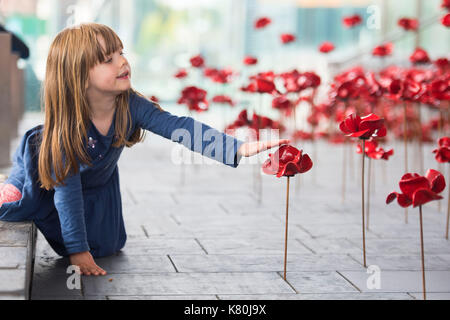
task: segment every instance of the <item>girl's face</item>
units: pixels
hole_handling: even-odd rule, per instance
[[[87,87],[87,91],[95,91],[106,94],[112,94],[116,95],[128,90],[131,86],[131,80],[130,82],[131,72],[127,59],[123,55],[122,49],[117,51],[106,57],[105,61],[101,62],[94,67],[90,69]],[[98,40],[103,49],[105,50],[105,43],[103,37],[98,36]]]

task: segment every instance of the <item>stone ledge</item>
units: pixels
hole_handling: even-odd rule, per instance
[[[30,299],[31,293],[31,287],[34,265],[36,241],[37,232],[34,223],[30,222],[10,222],[0,221],[0,300],[26,300]]]

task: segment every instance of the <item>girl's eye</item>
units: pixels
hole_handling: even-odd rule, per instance
[[[123,52],[121,52],[120,55],[122,55],[122,56],[126,54]]]
[[[105,61],[105,63],[111,63],[112,62],[112,58],[110,58],[110,59]]]

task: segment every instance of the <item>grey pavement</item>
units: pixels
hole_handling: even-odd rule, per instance
[[[386,144],[395,149],[395,155],[387,162],[373,162],[372,191],[370,201],[370,230],[366,232],[367,263],[379,267],[379,289],[368,285],[370,275],[362,263],[360,155],[355,154],[348,160],[345,202],[342,198],[342,147],[321,142],[314,147],[309,143],[295,145],[313,157],[314,165],[311,171],[290,179],[287,279],[283,280],[286,185],[286,177],[259,175],[262,185],[261,199],[253,186],[255,173],[269,152],[259,155],[260,164],[249,164],[249,158],[243,158],[237,169],[218,163],[179,166],[170,159],[178,144],[148,132],[145,142],[125,149],[119,162],[119,167],[124,216],[128,237],[127,245],[116,255],[95,260],[109,274],[101,277],[81,276],[81,289],[68,290],[67,259],[56,256],[40,233],[38,239],[32,293],[32,299],[343,299],[422,299],[419,223],[418,209],[408,209],[408,225],[404,221],[404,211],[395,203],[386,206],[385,198],[390,191],[399,191],[398,182],[403,173],[402,144]],[[447,189],[439,209],[436,201],[423,206],[426,275],[428,299],[450,299],[450,242],[444,239]],[[425,168],[439,169],[430,151],[435,146],[425,145]],[[22,131],[40,118],[27,113],[20,127]],[[206,115],[198,119],[214,126],[214,119]],[[417,168],[418,160],[411,158],[410,163]],[[416,154],[416,146],[410,145],[411,154]]]

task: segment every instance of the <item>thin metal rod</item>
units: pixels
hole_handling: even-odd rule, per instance
[[[362,207],[361,205],[362,211],[362,226],[363,246],[363,258],[364,266],[366,269],[366,259],[365,240],[365,221],[364,204],[365,206],[364,199],[364,168],[365,148],[365,139],[363,139],[362,142],[362,172],[361,176],[362,180]]]
[[[346,185],[346,179],[347,173],[346,175],[347,161],[347,150],[346,146],[347,146],[346,142],[344,142],[343,147],[343,160],[342,185],[342,203],[346,202],[345,201]]]
[[[403,105],[404,107],[404,168],[405,166],[404,171],[406,173],[408,172],[407,147],[407,106],[405,101]],[[405,222],[407,225],[408,221],[408,209],[406,208],[404,209],[405,215]]]
[[[420,224],[420,231],[421,247],[421,251],[422,269],[422,273],[423,293],[423,297],[425,301],[426,299],[426,291],[425,272],[424,252],[423,229],[422,214],[422,206],[419,206]]]
[[[287,251],[288,231],[288,216],[289,196],[289,181],[290,177],[288,175],[287,180],[286,199],[286,211],[285,230],[285,243],[284,262],[284,280],[286,280],[286,276],[287,256]]]
[[[446,229],[446,235],[445,237],[448,241],[449,237],[449,229],[450,211],[450,184],[448,187],[447,185],[448,191],[448,201],[447,212]],[[450,168],[448,168],[449,176],[450,178]]]
[[[372,160],[373,159],[369,158],[368,169],[368,174],[367,193],[367,200],[366,215],[367,219],[366,224],[366,229],[369,230],[370,209],[370,200],[371,184],[372,166]]]

